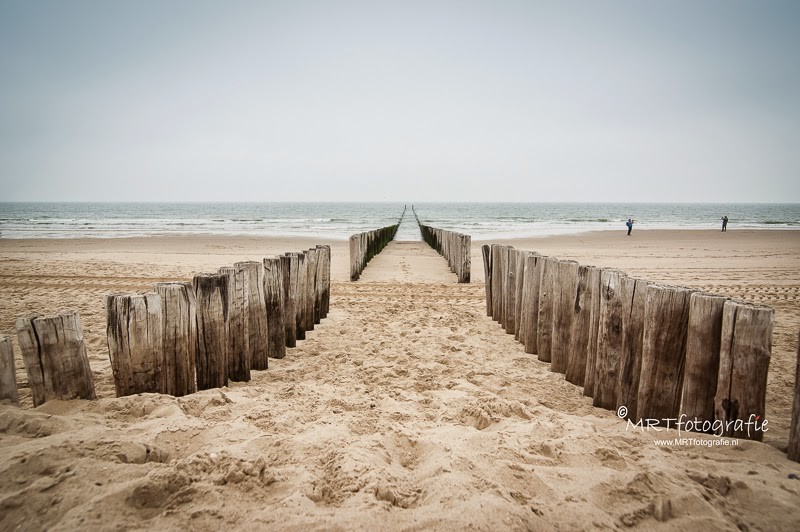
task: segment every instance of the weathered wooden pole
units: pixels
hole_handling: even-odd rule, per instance
[[[541,277],[541,270],[543,266],[545,257],[534,254],[526,256],[523,284],[524,301],[523,316],[523,324],[521,334],[521,340],[524,346],[524,351],[529,354],[536,354],[537,350],[538,332],[539,292]]]
[[[284,274],[282,263],[289,257],[272,257],[263,259],[263,268],[264,272],[263,289],[265,296],[265,307],[267,318],[268,355],[270,358],[281,359],[285,357],[287,340],[286,336],[287,330],[284,320],[285,312],[283,295],[285,291],[283,286]]]
[[[359,243],[360,243],[361,234],[357,234],[349,236],[349,246],[350,268],[350,281],[353,282],[358,280],[360,273],[359,269],[360,255]]]
[[[571,308],[572,313],[567,366],[565,376],[566,380],[578,386],[583,386],[585,377],[587,359],[590,347],[591,335],[592,300],[594,296],[595,288],[591,282],[591,266],[578,265],[574,304]]]
[[[486,305],[486,312],[488,317],[492,317],[492,276],[491,253],[491,249],[489,245],[482,245],[482,251],[484,267],[485,283]]]
[[[298,263],[298,277],[297,286],[296,309],[296,331],[298,340],[304,340],[306,337],[306,308],[307,300],[306,295],[308,279],[308,267],[306,254],[302,253],[297,253]]]
[[[162,317],[165,393],[178,397],[193,393],[197,390],[195,371],[197,355],[197,334],[195,294],[190,283],[176,282],[172,283],[157,283],[154,287],[160,298]]]
[[[720,349],[720,362],[715,403],[715,419],[724,421],[723,435],[727,436],[762,441],[763,431],[751,423],[764,423],[767,377],[771,354],[774,313],[772,308],[731,300],[724,302]]]
[[[192,285],[195,293],[198,341],[196,362],[197,388],[201,390],[227,386],[228,382],[227,358],[228,348],[228,328],[227,324],[228,304],[228,276],[220,273],[204,273],[195,275]]]
[[[602,268],[590,267],[590,284],[592,288],[590,327],[590,334],[584,379],[584,387],[583,392],[584,396],[593,397],[595,392],[596,370],[596,360],[598,349],[598,342],[600,326],[601,305],[602,293]]]
[[[515,326],[515,314],[516,260],[517,250],[509,246],[503,256],[503,269],[505,278],[504,285],[504,306],[503,313],[504,321],[503,323],[506,333],[514,335]]]
[[[164,366],[162,313],[160,295],[155,292],[144,294],[109,294],[106,299],[107,315],[107,335],[109,352],[117,397],[143,393],[165,393],[166,385],[166,374]]]
[[[287,347],[295,347],[298,335],[296,318],[297,314],[297,300],[299,261],[297,253],[287,253],[281,259],[281,264],[283,269],[284,311],[284,322],[286,333],[286,343]]]
[[[10,337],[0,337],[0,402],[7,401],[13,404],[19,404],[18,389],[17,387],[13,348]]]
[[[503,281],[501,263],[501,253],[504,247],[495,243],[490,246],[491,255],[490,264],[492,269],[491,278],[492,285],[491,289],[492,293],[492,317],[494,321],[501,323],[501,317],[502,301],[503,297],[502,288]]]
[[[616,405],[615,393],[619,367],[619,361],[622,354],[624,339],[623,316],[624,310],[622,289],[625,274],[617,270],[609,269],[602,269],[601,276],[600,308],[597,351],[595,361],[593,400],[593,406],[608,409],[614,409]]]
[[[50,317],[31,316],[16,319],[16,331],[31,391],[34,406],[38,406],[51,399],[96,399],[92,374],[84,341],[79,313],[72,311],[66,311]]]
[[[623,319],[623,343],[615,392],[618,412],[620,407],[624,406],[627,411],[627,419],[634,420],[639,419],[636,415],[638,407],[638,396],[643,346],[643,333],[646,308],[648,281],[627,277],[623,280],[622,287]]]
[[[248,284],[243,270],[230,267],[219,268],[219,273],[226,275],[227,283],[227,338],[228,342],[227,353],[227,370],[229,380],[243,382],[250,381],[251,360],[250,358],[248,300],[249,302]]]
[[[541,259],[541,277],[539,295],[539,302],[537,320],[537,347],[536,351],[538,360],[545,362],[550,362],[551,358],[553,323],[554,316],[553,314],[555,302],[557,294],[555,284],[556,284],[558,268],[558,259],[548,257]]]
[[[236,262],[233,267],[242,276],[243,282],[246,287],[246,297],[245,314],[247,319],[248,345],[250,368],[254,370],[268,370],[268,341],[266,299],[264,291],[264,272],[262,263],[255,261]]]
[[[688,419],[697,420],[698,424],[694,428],[696,432],[702,432],[702,424],[707,421],[710,425],[714,420],[714,397],[716,392],[719,369],[719,359],[723,312],[726,297],[695,292],[691,296],[690,301],[684,376],[680,413],[686,415]]]
[[[796,361],[796,368],[793,405],[789,436],[789,442],[787,450],[787,455],[790,460],[800,462],[800,334],[798,337],[798,347]]]
[[[316,249],[310,249],[303,252],[306,256],[306,283],[304,315],[304,324],[306,331],[313,331],[315,323],[316,280],[318,256]]]
[[[661,419],[676,418],[679,413],[685,358],[689,313],[689,303],[693,290],[687,288],[650,284],[647,289],[641,367],[637,408],[637,418],[648,419]]]
[[[331,249],[329,245],[318,245],[317,247],[323,250],[322,288],[322,294],[321,298],[322,310],[321,318],[326,318],[330,310],[331,264]]]
[[[577,292],[578,274],[579,266],[577,262],[570,260],[559,260],[557,268],[555,284],[558,296],[553,308],[553,326],[551,352],[551,371],[564,374],[567,370],[569,360],[571,356],[569,351],[571,344],[572,320]]]
[[[515,284],[514,288],[515,292],[514,299],[515,304],[514,311],[514,332],[515,340],[520,341],[522,325],[522,312],[524,301],[524,294],[523,290],[524,276],[525,260],[529,252],[519,250],[515,250],[514,259],[514,267],[515,273],[514,278]]]

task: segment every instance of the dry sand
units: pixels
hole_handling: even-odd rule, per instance
[[[458,285],[442,259],[422,243],[393,243],[371,262],[358,283],[347,283],[347,244],[337,241],[235,237],[163,237],[109,240],[0,240],[0,334],[14,336],[14,318],[31,312],[48,313],[71,307],[80,311],[100,399],[96,401],[52,401],[34,410],[18,356],[23,408],[0,405],[0,529],[292,529],[495,529],[656,528],[797,530],[800,526],[800,481],[786,477],[800,468],[784,457],[800,317],[800,232],[634,231],[634,235],[599,233],[509,242],[514,246],[597,265],[614,266],[649,279],[678,283],[766,303],[777,309],[767,413],[771,425],[763,443],[744,441],[732,447],[656,446],[652,440],[678,437],[675,431],[645,434],[630,430],[611,412],[593,408],[579,389],[528,354],[486,316],[478,241],[473,244],[473,285]],[[323,243],[332,244],[334,280],[330,316],[281,360],[272,360],[268,371],[256,371],[252,381],[179,398],[151,394],[115,399],[105,344],[104,294],[122,290],[148,291],[154,282],[190,278],[193,273]]]

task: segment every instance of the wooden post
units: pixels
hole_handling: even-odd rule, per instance
[[[566,380],[579,386],[583,386],[586,369],[586,364],[590,347],[591,332],[592,300],[594,296],[594,287],[591,282],[591,267],[580,265],[578,269],[574,303],[571,308],[572,312],[567,366],[565,376]]]
[[[763,432],[756,427],[743,424],[750,422],[764,422],[767,378],[771,354],[774,313],[772,308],[729,300],[724,303],[721,338],[720,363],[715,401],[715,419],[724,421],[723,433],[725,436],[762,441]]]
[[[306,331],[313,331],[315,323],[316,278],[318,257],[316,249],[310,249],[303,252],[306,256],[306,283],[304,315],[304,322]]]
[[[299,260],[297,253],[286,253],[284,257],[281,257],[281,264],[283,269],[284,311],[284,321],[287,347],[295,347],[298,336],[296,314],[297,316],[297,300]]]
[[[643,333],[646,308],[648,281],[626,277],[622,282],[623,324],[623,343],[615,392],[617,409],[623,406],[627,409],[626,419],[634,420],[639,419],[636,415],[638,407],[638,397],[643,345]]]
[[[488,317],[492,317],[492,277],[491,254],[491,249],[489,245],[482,245],[482,251],[484,267],[485,283],[486,305],[486,312]]]
[[[514,335],[515,329],[515,323],[516,267],[516,255],[519,252],[510,246],[506,248],[507,252],[503,256],[503,270],[505,275],[504,288],[504,308],[503,312],[504,320],[504,328],[506,333]]]
[[[264,291],[264,272],[262,263],[254,261],[236,262],[234,267],[242,276],[246,289],[247,298],[245,314],[247,318],[248,344],[250,368],[254,370],[268,370],[268,327],[267,322],[266,299]]]
[[[227,320],[228,308],[228,276],[224,274],[196,274],[192,284],[195,293],[198,341],[196,362],[197,388],[201,390],[222,387],[228,385],[227,368],[228,336]]]
[[[600,309],[597,351],[595,361],[595,371],[593,401],[594,406],[607,409],[614,409],[616,405],[615,392],[620,358],[622,353],[624,338],[623,300],[622,287],[625,274],[617,270],[609,269],[602,269],[601,274]]]
[[[298,340],[304,340],[306,337],[305,319],[306,313],[306,305],[307,301],[306,294],[308,278],[308,269],[307,258],[304,253],[297,253],[298,263],[298,276],[296,302],[296,331]]]
[[[541,276],[541,270],[543,266],[545,257],[540,256],[534,253],[526,257],[523,284],[524,302],[522,336],[521,340],[524,346],[524,351],[529,354],[537,354],[538,328],[539,294]]]
[[[557,266],[555,285],[557,297],[554,302],[553,313],[553,326],[551,350],[551,372],[566,373],[570,356],[569,349],[571,345],[572,319],[574,311],[578,278],[578,263],[570,260],[559,260]]]
[[[18,405],[19,401],[13,350],[11,339],[7,337],[0,337],[0,402],[5,401]]]
[[[325,262],[324,251],[318,245],[314,250],[314,254],[316,257],[316,267],[314,271],[314,291],[312,295],[314,299],[314,324],[317,325],[322,321],[322,270],[324,267]]]
[[[72,311],[66,311],[50,317],[31,316],[20,318],[16,321],[16,331],[32,395],[34,406],[38,406],[51,399],[69,400],[77,398],[96,399],[93,380],[83,336],[79,313]]]
[[[714,398],[717,388],[723,310],[726,297],[695,292],[691,295],[690,302],[682,399],[681,414],[685,414],[688,419],[699,421],[699,426],[694,427],[696,432],[702,432],[702,422],[714,422]]]
[[[787,453],[788,458],[793,461],[800,462],[800,334],[798,337],[798,347],[796,361],[796,368],[793,405]]]
[[[109,352],[117,397],[143,393],[165,393],[166,383],[164,364],[162,313],[160,295],[155,292],[144,294],[109,294],[106,299],[107,315],[107,335]]]
[[[250,358],[248,300],[249,302],[248,284],[243,270],[229,267],[219,268],[219,273],[226,275],[227,281],[227,338],[228,342],[227,355],[227,370],[229,380],[243,382],[250,381],[251,360]]]
[[[522,313],[524,294],[523,289],[525,261],[529,252],[519,250],[515,250],[515,260],[514,264],[515,274],[514,278],[515,282],[514,288],[515,292],[514,300],[515,304],[514,313],[514,332],[515,340],[520,341],[522,325]]]
[[[319,268],[317,273],[318,283],[318,296],[320,311],[319,317],[320,321],[326,317],[329,310],[330,282],[330,246],[326,245],[316,245],[319,255]]]
[[[598,350],[598,341],[600,325],[601,304],[602,294],[602,268],[590,267],[590,281],[592,296],[590,303],[591,308],[590,327],[590,334],[584,379],[584,387],[583,392],[584,396],[593,397],[594,395],[596,378],[596,357]]]
[[[490,275],[492,284],[491,288],[492,294],[492,317],[494,321],[501,323],[502,295],[502,285],[501,252],[503,247],[497,244],[492,244],[490,247],[491,254],[490,265],[492,269]]]
[[[190,283],[180,282],[172,283],[157,283],[154,288],[159,295],[162,315],[163,346],[165,381],[165,393],[178,397],[196,392],[196,384],[195,369],[197,354],[197,335],[195,295]]]
[[[285,291],[283,285],[284,273],[282,264],[287,257],[272,257],[263,259],[264,280],[263,291],[265,295],[265,306],[267,318],[268,354],[269,358],[281,359],[285,357],[287,341],[286,337],[287,329],[284,323],[285,310],[283,306],[283,295]]]
[[[689,311],[689,303],[693,290],[685,288],[650,284],[647,290],[641,367],[637,408],[637,418],[648,419],[661,419],[676,418],[679,413],[685,358]]]
[[[553,313],[556,293],[555,289],[558,267],[558,259],[547,257],[542,260],[540,289],[539,292],[539,304],[537,320],[537,356],[540,361],[547,362],[551,361],[552,336],[553,328]]]

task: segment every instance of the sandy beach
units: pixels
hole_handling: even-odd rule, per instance
[[[797,530],[800,526],[800,481],[789,477],[800,465],[786,459],[800,315],[800,231],[635,231],[629,238],[621,231],[491,242],[617,269],[651,280],[678,284],[770,305],[776,312],[767,395],[768,430],[763,443],[739,440],[737,445],[656,445],[653,440],[679,438],[678,432],[644,433],[629,428],[612,412],[592,407],[590,398],[529,354],[485,314],[481,242],[472,242],[472,284],[460,286],[442,258],[422,242],[393,242],[369,264],[358,282],[348,283],[348,242],[317,239],[206,236],[55,240],[0,240],[0,335],[14,337],[21,407],[0,404],[0,526],[4,529],[341,529],[626,529]],[[154,282],[191,279],[193,274],[248,260],[309,248],[319,243],[332,245],[332,284],[330,315],[267,371],[253,371],[253,380],[180,398],[151,394],[115,398],[106,342],[104,295],[115,291],[150,291]],[[98,396],[96,401],[52,401],[33,409],[14,329],[15,318],[34,312],[46,315],[66,308],[80,311]],[[682,437],[717,440],[683,432]]]

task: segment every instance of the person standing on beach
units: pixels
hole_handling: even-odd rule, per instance
[[[633,220],[629,218],[626,223],[627,228],[628,228],[627,232],[627,236],[630,236],[631,234],[633,224]]]
[[[726,232],[727,230],[728,218],[727,216],[723,216],[721,220],[722,220],[722,232]]]

